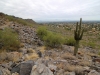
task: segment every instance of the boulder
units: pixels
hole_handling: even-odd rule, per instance
[[[34,66],[34,61],[31,60],[23,62],[16,66],[17,67],[12,68],[11,72],[14,73],[16,72],[20,74],[18,75],[30,75],[33,64]]]
[[[57,70],[57,66],[53,65],[54,64],[50,64],[48,65],[49,69],[53,72],[53,75]]]
[[[34,65],[32,68],[31,74],[29,75],[53,75],[53,71],[52,73],[51,70],[43,64],[36,64],[38,65]]]
[[[48,66],[49,60],[43,58],[39,58],[35,63],[36,65],[41,64],[45,64],[43,65]]]
[[[92,70],[87,74],[90,75],[100,75],[100,72],[99,74],[96,70]]]

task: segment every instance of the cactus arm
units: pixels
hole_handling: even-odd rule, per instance
[[[78,21],[76,24],[76,33],[78,30]]]
[[[84,30],[83,28],[81,35],[80,34],[80,39],[81,41],[84,31]]]
[[[81,30],[82,20],[82,18],[80,18],[80,21],[79,30]]]

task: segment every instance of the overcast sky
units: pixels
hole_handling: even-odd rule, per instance
[[[79,20],[80,16],[81,18],[82,16],[83,20],[100,20],[100,0],[0,0],[0,12],[6,13],[7,14],[12,15],[23,18],[30,18],[36,21],[56,21],[71,20]]]

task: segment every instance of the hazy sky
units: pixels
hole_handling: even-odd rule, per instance
[[[3,12],[10,15],[14,15],[18,17],[26,18],[30,18],[36,21],[55,21],[70,20],[79,20],[80,16],[81,18],[82,16],[83,20],[100,20],[100,0],[0,0],[0,12]]]

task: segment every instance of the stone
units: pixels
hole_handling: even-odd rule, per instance
[[[14,72],[20,73],[20,65],[22,64],[18,64],[18,65],[12,68],[11,73],[16,73]]]
[[[49,60],[41,58],[40,58],[35,62],[36,66],[38,64],[45,64],[43,65],[48,66]]]
[[[17,67],[12,68],[11,72],[14,73],[16,72],[20,74],[18,75],[30,75],[32,68],[33,64],[34,66],[34,61],[30,60],[23,62],[16,66]]]
[[[11,66],[10,68],[11,65],[8,63],[4,64],[1,64],[1,66],[10,70],[11,70]]]
[[[60,69],[60,71],[59,69],[57,73],[59,74],[63,74],[64,73],[64,69]]]
[[[10,71],[8,69],[4,68],[2,69],[0,69],[0,75],[11,75]]]
[[[0,70],[0,75],[3,75],[2,70]]]
[[[99,74],[96,70],[92,70],[87,74],[90,75],[100,75],[100,72]]]
[[[70,72],[70,74],[68,75],[75,75],[75,72]]]
[[[37,53],[39,57],[43,57],[42,56],[41,50],[40,52],[39,49]]]
[[[12,75],[19,75],[19,73],[15,72],[16,73],[12,73]]]
[[[36,64],[38,65],[34,65],[32,68],[31,74],[29,75],[53,75],[53,74],[50,69],[43,64]]]
[[[87,67],[83,67],[84,71],[88,71],[86,72],[90,71],[90,67],[86,66]]]
[[[57,66],[53,65],[54,64],[49,64],[48,67],[53,73],[54,74],[57,70]]]

